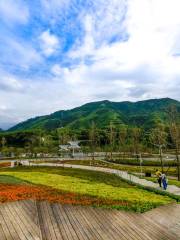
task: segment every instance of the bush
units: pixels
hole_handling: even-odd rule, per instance
[[[120,164],[124,164],[136,166],[140,165],[140,161],[136,159],[116,159],[112,160],[108,160],[106,161]],[[155,161],[146,160],[142,161],[142,166],[161,166],[161,165],[160,161],[156,160],[156,161]],[[164,164],[164,166],[168,166],[166,167],[170,166],[175,167],[177,165],[176,161],[165,161]]]

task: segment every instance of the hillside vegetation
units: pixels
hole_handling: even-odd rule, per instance
[[[67,127],[71,129],[86,129],[90,127],[93,121],[98,128],[104,128],[108,126],[111,121],[130,126],[144,127],[145,129],[152,128],[159,122],[166,123],[167,119],[167,114],[169,106],[175,105],[179,113],[180,110],[180,102],[172,99],[166,98],[162,99],[155,99],[143,101],[135,102],[111,102],[106,100],[104,101],[89,103],[71,110],[64,110],[58,111],[49,115],[37,117],[28,120],[24,122],[18,124],[10,129],[8,131],[13,131],[32,130],[37,129],[52,130],[63,127]]]

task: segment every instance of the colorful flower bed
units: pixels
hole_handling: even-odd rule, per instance
[[[54,189],[46,187],[29,185],[18,185],[4,184],[0,184],[0,202],[3,203],[11,201],[26,200],[26,199],[45,200],[51,202],[56,202],[64,204],[82,205],[87,206],[89,205],[94,206],[113,206],[127,208],[127,209],[133,205],[129,202],[123,201],[116,201],[90,197],[91,196],[79,195],[74,193],[70,193],[61,191],[58,191]]]
[[[9,167],[11,166],[11,162],[4,162],[0,163],[0,168]]]
[[[15,168],[8,168],[0,170],[0,202],[14,201],[19,200],[29,199],[46,200],[50,202],[58,202],[64,204],[73,204],[97,206],[120,209],[131,210],[141,212],[143,212],[158,206],[174,202],[172,198],[164,196],[138,188],[138,187],[125,182],[118,177],[114,175],[99,172],[77,169],[72,169],[41,167],[19,167]]]

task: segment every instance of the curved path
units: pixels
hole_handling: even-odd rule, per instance
[[[50,204],[47,202],[38,202],[31,200],[26,201],[20,201],[2,204],[0,206],[0,240],[132,240],[175,240],[180,239],[180,205],[176,204],[158,208],[144,214],[139,214],[128,212],[114,210],[96,209],[98,208],[76,206],[56,204]]]
[[[40,164],[33,163],[29,163],[29,161],[22,161],[23,164],[29,166],[57,166],[69,168],[73,168],[90,170],[104,172],[115,174],[119,176],[124,179],[134,183],[137,184],[147,187],[151,187],[157,189],[161,191],[163,191],[159,186],[158,184],[151,181],[149,181],[145,179],[143,179],[128,173],[125,171],[118,170],[114,169],[101,167],[90,166],[78,165],[71,164],[67,164],[43,163],[38,163]],[[168,185],[168,187],[166,191],[172,194],[180,196],[180,188],[174,185]]]

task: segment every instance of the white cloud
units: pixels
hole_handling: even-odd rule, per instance
[[[77,84],[82,81],[87,85],[101,82],[101,86],[111,83],[113,85],[117,82],[116,92],[120,92],[119,96],[111,94],[111,100],[116,96],[116,100],[123,100],[121,89],[125,94],[126,99],[133,100],[144,99],[150,97],[164,97],[168,96],[178,98],[179,100],[179,95],[176,89],[180,85],[180,81],[178,77],[180,73],[180,57],[173,56],[180,50],[178,42],[180,32],[179,28],[180,24],[180,16],[177,9],[180,9],[180,2],[176,0],[129,0],[128,2],[126,18],[122,24],[125,31],[129,36],[126,41],[121,41],[111,44],[102,40],[102,44],[95,48],[94,46],[98,38],[94,32],[94,26],[98,26],[99,20],[92,15],[85,19],[85,34],[83,45],[69,53],[71,57],[81,57],[81,64],[72,72],[76,72],[76,77],[68,77],[73,80],[73,85],[77,80]],[[116,18],[119,13],[118,11],[111,15],[111,19],[104,17],[104,25],[108,25],[112,20],[112,23],[116,22]],[[119,8],[117,8],[118,2],[114,1],[110,7],[112,13],[114,8],[123,9],[122,2],[119,2]],[[83,63],[89,55],[91,55],[92,64],[86,68]],[[102,94],[101,89],[94,89],[95,92],[99,91],[98,96]],[[107,28],[107,35],[112,32]],[[90,44],[87,43],[86,39],[90,39]],[[171,91],[167,89],[171,87]],[[88,18],[88,24],[86,24]]]
[[[58,22],[60,18],[64,16],[64,15],[68,10],[71,4],[74,8],[75,6],[74,1],[77,2],[74,0],[40,0],[41,6],[41,10],[39,14],[43,17],[43,19],[52,25],[54,25]]]
[[[126,30],[123,23],[123,19],[125,15],[126,11],[126,0],[99,0],[90,2],[93,6],[92,10],[87,11],[87,10],[80,13],[79,18],[82,19],[82,24],[84,27],[84,37],[82,42],[78,40],[72,50],[69,54],[70,57],[75,58],[82,58],[88,55],[92,55],[96,54],[96,50],[101,48],[103,46],[110,43],[115,38],[120,38],[122,41],[126,36]]]
[[[7,74],[2,71],[0,73],[1,74],[0,83],[0,90],[1,94],[3,92],[18,92],[23,90],[23,84],[20,80],[13,76],[9,74]],[[7,104],[3,103],[5,104],[0,106],[4,106]]]
[[[64,9],[64,7],[68,6],[70,2],[70,0],[44,0],[40,0],[42,8],[44,9],[42,9],[45,15],[46,14],[50,14],[51,16],[55,16],[59,11],[60,13],[60,10]],[[71,0],[72,1],[74,0]]]
[[[39,53],[32,45],[22,41],[20,41],[13,39],[8,39],[7,41],[9,48],[5,48],[6,54],[4,58],[5,60],[7,56],[7,61],[12,62],[14,66],[15,65],[16,65],[25,69],[28,69],[29,67],[39,63],[43,60],[40,54]]]
[[[27,22],[29,18],[29,11],[27,6],[24,1],[19,0],[13,1],[15,0],[1,0],[0,3],[0,18],[4,21],[9,24],[19,23],[23,24],[27,23]]]
[[[49,56],[50,56],[56,52],[56,51],[59,47],[59,40],[56,35],[51,34],[49,30],[48,30],[46,31],[45,31],[40,35],[39,40],[40,38],[40,43],[43,54],[48,57]]]
[[[10,78],[6,77],[8,78],[4,78],[2,82],[2,78],[0,83],[1,89],[5,88],[4,89],[12,91],[10,90],[13,90],[18,91],[22,89],[22,84],[14,78]]]
[[[12,114],[14,120],[19,121],[34,116],[49,113],[61,109],[71,108],[86,102],[107,99],[117,101],[128,100],[135,101],[149,98],[168,97],[180,99],[180,56],[180,46],[179,42],[180,30],[180,15],[178,11],[180,8],[180,0],[129,0],[127,7],[125,1],[113,0],[96,0],[93,11],[86,10],[78,14],[84,28],[84,37],[82,41],[78,40],[67,55],[63,55],[64,59],[72,62],[72,66],[68,67],[64,67],[57,61],[50,68],[51,77],[45,77],[42,79],[22,79],[23,85],[25,92],[13,90],[0,93],[0,100],[1,106],[6,106]],[[42,51],[45,56],[50,56],[58,52],[60,43],[58,38],[47,29],[40,37]],[[61,1],[55,1],[51,6],[50,1],[44,1],[46,11],[51,14],[50,10],[53,6],[55,12],[55,4],[58,3],[59,9],[62,8]],[[34,51],[34,62],[38,63],[38,56]],[[111,42],[111,36],[117,36],[117,41]],[[33,57],[28,57],[25,62],[30,62]],[[11,81],[10,85],[16,84]],[[22,54],[25,60],[25,54]],[[76,58],[79,59],[76,64]]]
[[[69,69],[67,68],[63,68],[61,67],[57,64],[56,64],[52,67],[51,71],[55,76],[64,77],[68,75],[69,71]]]

